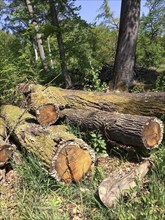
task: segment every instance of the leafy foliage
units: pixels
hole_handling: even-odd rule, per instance
[[[114,15],[112,11],[111,13],[111,10],[108,4],[108,0],[103,0],[103,2],[100,8],[99,7],[99,12],[101,12],[97,15],[95,20],[102,20],[100,24],[100,26],[102,26],[109,29],[110,30],[118,30],[119,28],[119,20],[118,18],[114,18]]]
[[[161,92],[165,92],[165,71],[161,73],[157,78],[156,82],[155,91]]]
[[[104,139],[102,134],[100,132],[96,131],[92,131],[88,133],[87,136],[88,141],[90,145],[94,148],[95,152],[100,153],[106,153],[106,144],[105,139]]]
[[[149,13],[145,16],[143,15],[141,19],[140,26],[140,31],[139,35],[137,51],[136,52],[137,58],[137,62],[138,64],[143,66],[150,67],[152,66],[157,67],[161,64],[165,62],[165,55],[164,51],[165,43],[165,31],[164,33],[165,27],[165,12],[164,10],[165,4],[163,0],[147,0],[146,5],[149,9]]]
[[[20,82],[28,80],[32,80],[34,81],[40,76],[38,75],[40,66],[33,62],[33,55],[31,50],[30,49],[31,45],[30,43],[24,44],[24,42],[20,42],[14,35],[5,33],[4,31],[0,31],[0,51],[1,55],[0,66],[0,85],[1,101],[9,101],[13,100],[13,96],[15,93],[16,87]]]

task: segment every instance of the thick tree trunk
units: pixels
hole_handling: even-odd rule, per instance
[[[35,123],[35,119],[31,114],[27,113],[22,114],[24,110],[18,108],[18,107],[10,105],[6,105],[1,107],[1,114],[5,119],[8,127],[11,132],[16,123],[17,125],[12,133],[12,137],[14,138],[16,142],[22,146],[27,150],[35,154],[44,164],[50,173],[56,180],[60,181],[69,182],[73,181],[75,182],[79,181],[90,168],[92,163],[95,159],[94,152],[85,142],[78,138],[68,132],[66,126],[52,126],[48,129],[44,128],[39,125]],[[22,116],[20,119],[20,114]]]
[[[39,52],[42,64],[45,69],[47,69],[47,65],[45,61],[45,59],[46,59],[44,50],[43,45],[41,33],[39,31],[39,26],[35,18],[35,17],[32,5],[30,1],[31,0],[25,0],[28,10],[32,20],[32,23],[36,32],[36,36],[38,47]]]
[[[158,119],[154,117],[150,117],[125,114],[111,113],[103,111],[93,110],[84,110],[66,109],[61,112],[61,117],[65,117],[67,119],[72,123],[78,125],[87,130],[89,129],[96,130],[100,130],[108,140],[111,140],[123,145],[129,146],[133,146],[136,150],[142,150],[151,149],[158,146],[161,142],[163,138],[164,127],[162,122]]]
[[[94,108],[95,109],[102,110],[110,112],[116,112],[128,114],[148,116],[156,116],[160,117],[161,115],[165,113],[165,93],[163,92],[137,93],[139,94],[121,93],[117,93],[113,92],[109,93],[102,93],[85,91],[75,90],[65,90],[60,88],[49,86],[51,87],[45,87],[40,85],[24,84],[20,84],[18,90],[22,93],[29,94],[29,101],[33,109],[36,105],[38,109],[38,107],[48,103],[52,103],[54,105],[58,108],[63,109],[66,107],[70,107],[80,109]],[[54,117],[52,120],[54,121]]]
[[[61,62],[61,67],[62,73],[64,77],[65,81],[65,85],[67,89],[68,88],[72,86],[71,78],[70,77],[69,73],[67,69],[67,65],[66,62],[64,46],[62,36],[60,29],[60,25],[59,24],[57,12],[54,1],[53,0],[49,0],[51,16],[52,17],[52,21],[53,25],[57,28],[57,32],[56,34],[59,50]]]
[[[113,88],[114,89],[124,90],[128,90],[129,87],[132,86],[133,78],[133,71],[135,59],[135,54],[137,38],[139,22],[140,12],[140,0],[122,0],[121,12],[120,19],[119,34],[117,48],[114,66]]]
[[[3,118],[0,117],[0,167],[4,166],[11,156],[12,156],[13,152],[13,147],[10,145],[8,139],[6,142],[5,140],[7,136],[6,124]]]

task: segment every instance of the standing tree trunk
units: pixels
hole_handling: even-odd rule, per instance
[[[51,67],[53,68],[54,63],[55,63],[52,58],[52,53],[51,49],[49,35],[47,39],[48,50],[49,54],[50,62]]]
[[[68,72],[67,67],[66,61],[65,54],[64,46],[62,36],[60,29],[60,25],[59,24],[57,12],[54,1],[53,0],[49,0],[51,16],[52,17],[52,21],[53,25],[57,28],[57,32],[56,34],[59,50],[61,62],[61,67],[62,73],[63,75],[65,80],[65,84],[66,88],[68,88],[72,86],[72,84],[70,76]]]
[[[36,20],[34,15],[34,11],[31,3],[29,0],[25,0],[26,4],[32,20],[32,23],[36,32],[36,36],[39,52],[41,61],[44,68],[45,69],[47,69],[47,65],[45,61],[45,59],[46,59],[44,50],[43,45],[41,34],[40,32],[39,34],[39,26]]]
[[[37,61],[39,57],[38,54],[37,47],[36,49],[36,45],[33,41],[33,46],[35,57],[36,62]]]
[[[133,77],[133,70],[135,59],[135,54],[137,38],[139,22],[140,12],[140,0],[122,0],[121,12],[120,19],[119,34],[117,48],[114,66],[113,88],[113,89],[126,90],[132,85]]]

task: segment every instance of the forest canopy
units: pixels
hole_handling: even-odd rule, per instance
[[[119,23],[119,18],[114,18],[113,14],[108,6],[107,1],[103,1],[103,4],[98,13],[97,19],[98,23],[88,23],[79,16],[79,8],[74,5],[75,0],[66,0],[53,2],[52,0],[46,1],[38,1],[34,0],[28,1],[5,1],[1,0],[0,3],[1,12],[0,49],[1,58],[0,63],[0,87],[1,99],[11,101],[11,97],[15,94],[15,88],[18,83],[26,81],[31,81],[43,84],[50,83],[59,86],[71,86],[71,80],[73,85],[81,85],[87,89],[91,89],[102,90],[105,86],[100,80],[99,76],[101,71],[106,67],[114,64],[117,43]],[[140,26],[138,34],[138,40],[136,50],[136,66],[158,69],[164,67],[165,59],[165,20],[164,1],[160,0],[147,0],[146,5],[149,10],[148,15],[142,15],[140,19]]]

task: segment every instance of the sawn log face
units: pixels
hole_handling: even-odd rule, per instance
[[[5,141],[5,140],[7,136],[7,133],[6,124],[3,118],[0,117],[0,167],[4,166],[12,155],[13,155],[13,148],[7,139],[7,141]]]

